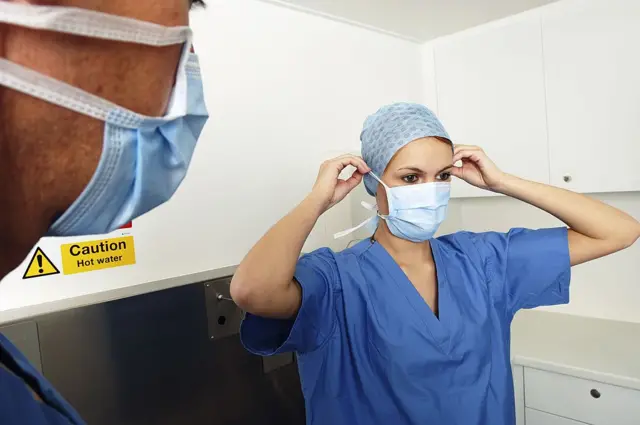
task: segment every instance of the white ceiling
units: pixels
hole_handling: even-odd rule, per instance
[[[413,40],[422,42],[521,12],[556,1],[557,0],[263,0],[270,2],[360,25]]]

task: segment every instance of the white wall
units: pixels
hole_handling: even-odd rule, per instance
[[[248,0],[208,1],[208,9],[192,14],[196,49],[201,61],[208,107],[212,117],[204,131],[187,179],[172,201],[134,223],[132,231],[136,242],[137,265],[71,276],[61,275],[22,280],[26,262],[0,284],[0,312],[237,264],[252,245],[264,232],[308,193],[315,179],[319,164],[329,157],[359,148],[359,132],[364,118],[383,104],[401,100],[422,101],[421,46],[377,33],[267,4]],[[320,220],[305,249],[331,244],[338,248],[344,246],[342,241],[334,242],[330,235],[350,225],[350,204],[344,203],[332,210]],[[39,243],[46,253],[60,267],[60,244],[71,241],[46,239]]]

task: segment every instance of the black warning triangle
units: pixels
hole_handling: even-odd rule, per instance
[[[29,263],[25,272],[22,279],[27,279],[32,278],[52,275],[59,274],[60,271],[39,247],[37,247],[32,258]]]

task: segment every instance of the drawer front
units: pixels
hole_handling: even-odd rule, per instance
[[[615,386],[525,367],[525,405],[530,408],[594,425],[638,425],[640,421],[640,391]]]
[[[524,388],[524,370],[523,366],[513,365],[512,367],[512,371],[514,383],[515,407],[516,413],[516,425],[525,425],[525,417]]]
[[[527,408],[526,411],[526,425],[586,425],[582,422],[580,422],[554,415]]]

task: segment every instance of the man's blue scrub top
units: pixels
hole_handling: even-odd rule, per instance
[[[51,385],[28,361],[7,338],[0,334],[0,362],[4,367],[0,366],[0,425],[79,425],[84,423],[75,411],[55,390]],[[25,383],[29,383],[30,387],[37,391],[42,401],[35,400]]]
[[[294,274],[303,291],[302,305],[295,320],[276,320],[247,315],[242,325],[241,334],[245,346],[255,354],[268,355],[290,351],[297,352],[308,425],[511,425],[515,423],[514,393],[510,362],[510,324],[518,309],[565,303],[569,301],[570,261],[566,228],[537,230],[514,229],[506,234],[461,232],[431,240],[438,278],[439,314],[437,318],[391,256],[379,243],[366,240],[340,253],[320,249],[300,259]]]

